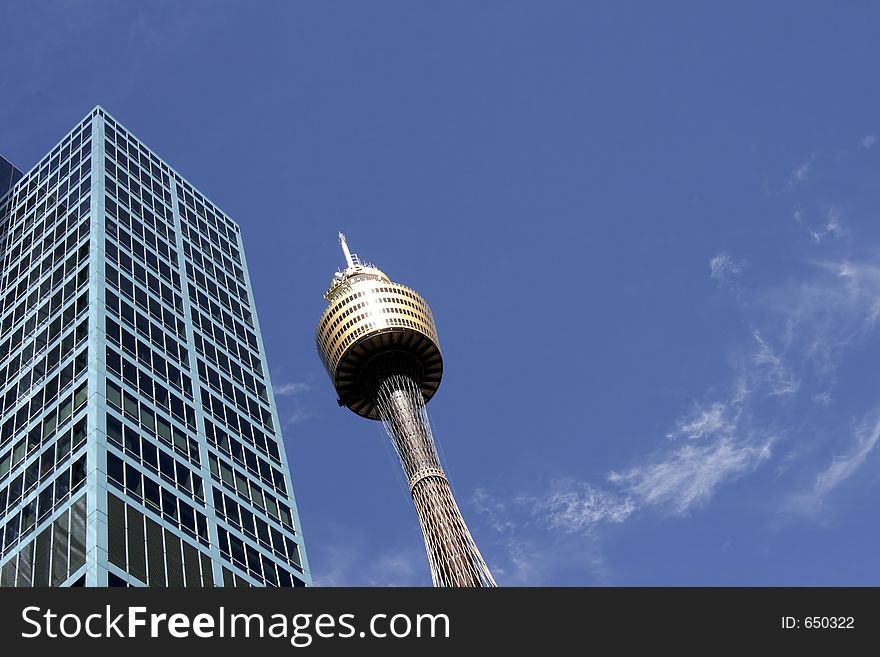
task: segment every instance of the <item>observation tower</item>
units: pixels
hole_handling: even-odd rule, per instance
[[[441,351],[431,310],[419,293],[392,280],[378,268],[360,261],[349,249],[344,234],[338,233],[347,268],[336,273],[325,296],[328,305],[319,322],[316,335],[317,349],[338,394],[338,404],[365,418],[381,421],[396,451],[405,474],[423,533],[433,584],[437,587],[492,587],[496,584],[463,519],[438,456],[426,406],[439,387],[443,367]]]

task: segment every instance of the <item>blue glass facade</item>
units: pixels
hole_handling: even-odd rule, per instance
[[[238,226],[103,110],[98,107],[0,200],[3,259],[0,299],[0,583],[4,586],[303,586],[311,582]]]

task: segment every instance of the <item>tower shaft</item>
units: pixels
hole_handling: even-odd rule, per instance
[[[391,373],[385,368],[377,368],[374,381],[375,401],[381,419],[399,457],[417,513],[423,534],[434,586],[449,587],[492,587],[496,584],[464,521],[439,460],[420,386],[413,374],[406,371]]]

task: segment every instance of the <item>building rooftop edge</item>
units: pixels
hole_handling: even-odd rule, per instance
[[[0,154],[0,158],[9,163],[14,169],[20,173],[19,179],[29,176],[35,169],[39,167],[42,161],[65,141],[69,135],[85,122],[98,116],[109,119],[124,129],[142,145],[165,166],[169,169],[171,173],[187,183],[194,190],[207,200],[229,220],[240,233],[241,225],[215,202],[210,196],[206,194],[177,170],[164,158],[157,153],[136,134],[120,121],[101,104],[96,104],[93,108],[74,124],[59,140],[55,142],[37,162],[26,170],[22,170]],[[5,192],[0,192],[0,198],[5,197]]]

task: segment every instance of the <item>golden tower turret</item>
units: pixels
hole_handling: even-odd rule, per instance
[[[381,420],[400,459],[419,518],[435,586],[496,586],[494,581],[461,515],[438,457],[425,404],[436,394],[442,375],[442,357],[432,313],[423,298],[414,290],[393,281],[378,268],[361,262],[349,249],[344,234],[338,233],[347,267],[336,273],[325,296],[328,306],[318,323],[316,339],[318,351],[336,390],[339,403],[362,417]]]

